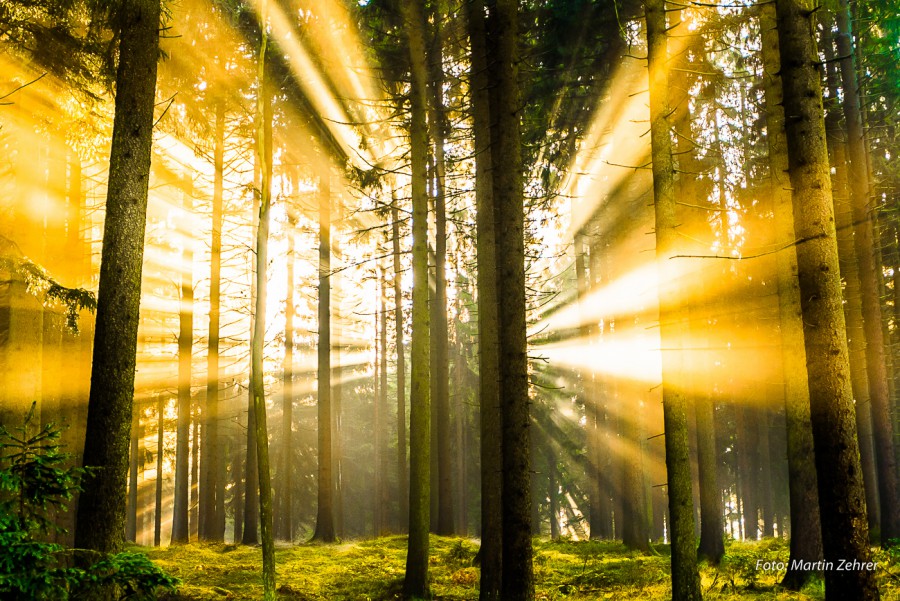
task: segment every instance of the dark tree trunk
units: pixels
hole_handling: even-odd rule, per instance
[[[219,464],[225,459],[220,456],[221,446],[219,440],[219,350],[222,227],[223,217],[224,146],[225,110],[223,101],[217,101],[215,108],[214,187],[212,203],[210,278],[210,300],[207,354],[207,369],[206,408],[201,450],[202,457],[201,472],[201,501],[200,512],[203,520],[200,539],[224,543],[224,529],[225,525],[223,489],[220,493]]]
[[[317,392],[318,418],[318,505],[315,531],[313,539],[325,542],[332,542],[336,539],[334,519],[333,495],[334,491],[333,477],[331,383],[331,300],[330,296],[331,246],[331,206],[330,173],[327,169],[321,176],[320,189],[319,222],[319,296],[318,319],[318,388]]]
[[[716,449],[715,407],[711,395],[704,391],[698,391],[695,401],[695,409],[697,428],[697,443],[700,486],[701,530],[698,557],[704,559],[715,565],[719,563],[724,555],[724,530],[721,491],[718,480],[718,460]]]
[[[444,83],[441,23],[446,16],[440,1],[433,6],[434,16],[434,36],[428,58],[430,98],[429,127],[434,159],[435,189],[434,205],[435,237],[435,259],[434,296],[430,300],[431,322],[431,392],[434,420],[433,431],[436,444],[433,466],[437,468],[433,478],[438,485],[432,494],[436,501],[437,515],[433,517],[436,534],[450,535],[455,533],[453,516],[454,496],[451,462],[451,440],[449,386],[449,342],[446,270],[447,240],[446,221],[445,165],[444,146],[448,131],[443,100],[443,87]]]
[[[834,172],[832,179],[838,253],[841,276],[844,282],[844,313],[848,343],[851,382],[854,404],[870,536],[880,529],[880,507],[872,432],[872,421],[866,358],[866,342],[863,322],[860,283],[855,246],[853,242],[853,221],[849,185],[847,140],[842,122],[842,112],[836,101],[839,96],[839,78],[830,26],[824,33],[823,53],[828,61],[826,65],[829,102],[825,119],[826,141]]]
[[[664,0],[645,0],[650,78],[650,124],[656,236],[656,255],[659,268],[659,314],[661,346],[672,351],[662,353],[663,395],[663,409],[669,505],[669,527],[672,555],[671,564],[673,601],[693,601],[701,598],[695,539],[690,459],[689,454],[683,360],[681,348],[684,326],[678,299],[677,278],[671,257],[679,252],[675,203],[674,169],[668,103],[668,56],[665,7]]]
[[[397,370],[396,378],[397,398],[397,461],[399,513],[398,520],[398,531],[406,531],[409,517],[409,484],[407,458],[406,383],[405,357],[402,302],[402,274],[400,245],[399,212],[397,205],[397,199],[393,197],[391,206],[393,259],[395,339]]]
[[[137,541],[138,484],[139,429],[140,425],[139,411],[134,411],[131,428],[131,436],[129,460],[128,507],[126,522],[126,540],[133,542]]]
[[[491,120],[490,116],[488,62],[483,0],[474,0],[466,3],[471,51],[471,82],[473,130],[475,151],[476,237],[478,338],[480,458],[481,500],[480,601],[497,601],[501,598],[502,556],[501,485],[501,447],[499,382],[490,375],[498,373],[497,291],[494,207],[491,180]]]
[[[429,595],[428,568],[430,509],[430,442],[431,438],[429,381],[431,371],[429,329],[428,249],[426,175],[427,152],[426,97],[427,72],[424,35],[425,23],[421,8],[417,3],[405,3],[404,21],[407,32],[411,76],[410,93],[410,146],[412,205],[413,268],[412,331],[411,352],[409,533],[406,569],[403,591],[406,597],[425,597]]]
[[[875,213],[871,203],[867,154],[860,105],[860,93],[853,50],[849,4],[848,0],[841,0],[836,20],[838,29],[837,46],[841,69],[843,107],[846,125],[849,156],[849,174],[855,250],[859,277],[864,331],[866,360],[874,439],[874,447],[878,476],[878,490],[881,510],[880,537],[883,545],[888,545],[890,540],[900,538],[900,503],[898,499],[898,485],[893,446],[893,430],[891,418],[879,285],[880,277],[877,271],[882,269],[876,261],[876,248],[873,222]]]
[[[175,485],[174,495],[172,543],[187,543],[189,539],[190,465],[191,387],[191,372],[193,329],[193,292],[192,269],[193,254],[189,243],[185,243],[182,253],[178,347],[178,393]],[[192,185],[190,176],[186,176],[183,183],[184,235],[188,236],[187,217],[192,209]]]
[[[161,393],[158,397],[157,410],[157,437],[156,460],[155,503],[154,546],[161,546],[162,511],[163,497],[163,481],[162,476],[165,428],[164,424],[165,398]]]
[[[818,53],[810,20],[814,12],[814,2],[807,0],[776,0],[789,162],[799,280],[816,462],[825,560],[837,564],[842,560],[870,561],[864,494],[852,400],[848,352],[842,307],[838,258],[823,115]],[[873,572],[864,570],[850,571],[829,569],[825,571],[826,600],[878,599],[879,595]]]
[[[488,70],[493,86],[489,95],[491,123],[492,196],[495,216],[496,272],[498,311],[498,368],[501,423],[502,467],[502,596],[505,601],[527,601],[534,598],[534,579],[532,567],[532,542],[530,529],[531,495],[529,391],[526,322],[524,224],[524,205],[520,127],[521,111],[518,88],[518,4],[513,0],[499,0],[492,6],[488,24],[490,46]]]
[[[293,412],[294,394],[293,390],[294,370],[293,352],[294,348],[294,251],[294,242],[296,219],[293,208],[288,208],[288,217],[286,275],[287,284],[285,318],[285,353],[283,367],[282,416],[282,424],[281,468],[278,482],[279,500],[278,527],[277,538],[292,542],[294,529],[293,522]]]
[[[158,53],[160,9],[160,0],[130,0],[123,3],[118,18],[121,28],[114,119],[98,299],[97,320],[83,465],[99,468],[86,482],[79,501],[75,535],[75,547],[106,552],[117,550],[123,541],[125,514],[125,498],[133,396],[144,240]]]

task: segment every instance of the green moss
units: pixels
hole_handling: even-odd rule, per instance
[[[331,544],[307,544],[276,548],[278,599],[304,601],[386,601],[400,599],[406,551],[406,536],[396,536]],[[657,547],[658,555],[641,555],[613,542],[583,541],[551,541],[534,539],[537,601],[640,600],[669,600],[670,595],[668,546]],[[261,552],[258,548],[227,545],[196,544],[158,549],[143,549],[155,562],[184,583],[172,600],[248,600],[261,598]],[[782,590],[777,584],[784,572],[756,570],[756,561],[788,561],[788,543],[770,539],[765,541],[728,544],[723,562],[718,568],[704,565],[701,576],[704,600],[774,600],[817,601],[825,598],[821,580],[816,580],[799,593]],[[431,536],[430,561],[431,588],[435,599],[450,601],[477,600],[479,571],[475,562],[478,540]],[[897,559],[885,552],[877,552],[883,600],[900,600],[900,566]]]

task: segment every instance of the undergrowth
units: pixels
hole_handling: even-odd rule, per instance
[[[654,554],[642,555],[613,542],[535,539],[535,560],[536,599],[540,601],[639,600],[670,600],[669,551],[666,545],[654,546]],[[406,552],[406,537],[394,536],[326,545],[319,544],[281,545],[276,550],[278,599],[310,601],[391,601],[400,599]],[[183,582],[177,592],[167,597],[170,601],[261,599],[261,551],[257,548],[229,545],[193,544],[159,549],[143,549],[157,565]],[[760,542],[728,543],[726,556],[718,567],[702,564],[701,575],[704,600],[779,600],[818,601],[825,598],[822,580],[814,580],[800,592],[787,591],[778,586],[784,571],[756,569],[757,560],[788,562],[788,547],[785,541],[770,539]],[[477,600],[479,571],[475,562],[478,540],[431,536],[430,571],[433,599],[450,601]],[[900,601],[900,557],[877,551],[878,573],[883,601]]]

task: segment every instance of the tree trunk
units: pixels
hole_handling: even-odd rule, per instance
[[[824,54],[826,58],[827,82],[829,93],[829,103],[825,119],[826,141],[834,172],[832,179],[840,272],[845,285],[843,297],[845,324],[848,340],[851,381],[864,486],[870,536],[880,529],[880,507],[872,432],[872,421],[866,358],[866,342],[863,322],[860,283],[853,234],[852,205],[849,192],[848,155],[847,141],[841,118],[842,112],[837,103],[839,92],[839,76],[834,54],[833,41],[829,26],[824,33]]]
[[[492,375],[498,372],[498,305],[496,271],[495,225],[491,178],[491,145],[488,61],[483,0],[474,0],[466,3],[471,50],[471,66],[470,79],[475,156],[476,236],[479,390],[481,513],[480,584],[479,601],[498,601],[501,597],[502,557],[501,481],[501,449],[499,381]]]
[[[163,496],[163,481],[162,476],[165,426],[164,425],[165,397],[159,393],[157,407],[157,433],[155,499],[154,545],[158,547],[161,543],[162,512]]]
[[[262,576],[265,601],[275,601],[275,567],[271,477],[269,453],[264,378],[264,350],[266,327],[267,257],[271,199],[271,185],[273,165],[272,134],[272,104],[270,86],[266,79],[266,68],[268,45],[267,22],[267,0],[263,0],[260,8],[259,19],[261,30],[257,78],[258,84],[256,114],[257,152],[261,175],[259,223],[256,241],[256,292],[253,334],[251,341],[251,377],[252,413],[255,428],[257,451],[257,475],[259,487],[259,513],[262,543]]]
[[[414,2],[404,4],[411,74],[410,95],[410,155],[411,165],[413,261],[413,288],[411,362],[411,379],[409,532],[406,571],[403,590],[406,597],[425,597],[429,596],[428,567],[430,504],[430,442],[431,438],[429,381],[430,377],[428,259],[428,239],[426,179],[427,147],[426,113],[427,109],[426,87],[427,83],[424,36],[425,22],[420,6]]]
[[[380,497],[376,495],[377,502],[381,510],[381,531],[386,534],[388,530],[389,519],[388,512],[391,502],[387,486],[387,438],[386,426],[388,413],[387,408],[388,387],[387,370],[387,321],[388,317],[386,299],[388,282],[387,277],[387,270],[381,267],[379,280],[381,285],[380,304],[380,349],[379,358],[380,362],[379,385],[380,394],[376,397],[376,401],[379,405],[381,420],[376,432],[378,439],[378,469],[382,480],[379,484]]]
[[[880,299],[878,265],[875,260],[877,248],[874,242],[874,209],[870,204],[869,171],[860,104],[860,94],[853,49],[848,0],[841,0],[836,16],[838,32],[837,49],[840,57],[844,115],[846,120],[849,155],[849,176],[854,233],[853,237],[859,276],[864,332],[866,361],[874,438],[881,514],[881,542],[886,546],[890,540],[900,538],[900,508],[893,448],[893,430],[891,417]]]
[[[789,565],[781,584],[791,590],[799,590],[809,579],[814,571],[802,568],[804,563],[822,560],[821,528],[819,521],[817,482],[810,417],[809,391],[805,374],[806,356],[804,347],[799,284],[797,277],[797,253],[793,245],[776,254],[779,321],[781,332],[781,357],[784,392],[791,533]],[[788,163],[778,35],[774,2],[760,6],[760,23],[764,72],[764,89],[767,118],[770,188],[773,198],[775,237],[778,244],[785,244],[794,239],[792,201],[788,176]]]
[[[431,322],[431,393],[434,419],[433,430],[436,439],[435,458],[432,468],[437,468],[433,478],[438,486],[432,493],[436,500],[436,533],[443,535],[455,534],[453,515],[454,495],[451,462],[451,437],[449,391],[449,342],[446,270],[447,241],[446,222],[445,163],[444,147],[448,129],[443,100],[443,87],[444,83],[441,23],[446,16],[441,1],[432,6],[434,34],[432,45],[428,53],[429,85],[430,90],[429,131],[433,148],[435,183],[434,212],[435,230],[435,279],[434,296],[430,300]]]
[[[203,517],[201,539],[224,543],[224,531],[225,523],[223,494],[219,492],[220,485],[219,480],[220,463],[225,459],[219,456],[222,449],[219,440],[219,349],[222,227],[223,217],[224,151],[225,106],[221,99],[215,106],[214,188],[212,203],[210,266],[210,300],[207,357],[206,413],[204,423],[201,452],[203,459],[201,466],[201,501],[200,512]]]
[[[191,451],[190,456],[191,461],[190,480],[189,532],[189,537],[191,541],[197,540],[199,533],[198,527],[199,515],[199,461],[200,457],[199,450],[199,440],[200,422],[202,416],[199,410],[199,404],[195,402],[192,413]]]
[[[672,350],[662,353],[663,409],[669,505],[669,527],[672,557],[672,588],[674,601],[693,601],[701,598],[694,530],[691,473],[687,427],[686,404],[681,348],[684,326],[679,303],[678,280],[671,257],[678,253],[675,204],[674,169],[667,94],[668,88],[668,57],[665,6],[664,0],[645,0],[650,80],[650,110],[653,186],[655,202],[656,254],[659,272],[659,312],[661,347]]]
[[[137,493],[138,483],[139,424],[139,411],[134,411],[132,421],[129,460],[128,507],[126,519],[126,540],[132,542],[137,542],[137,527],[138,497]]]
[[[296,220],[293,207],[288,207],[288,214],[286,276],[287,284],[285,318],[285,353],[283,367],[281,467],[278,483],[279,491],[278,539],[289,541],[293,541],[293,456],[293,412],[294,394],[293,390],[294,370],[293,350],[294,346],[294,272],[295,250],[294,243]]]
[[[526,322],[524,211],[520,125],[522,107],[518,91],[518,4],[513,0],[499,0],[492,8],[488,24],[491,62],[487,66],[493,86],[490,92],[492,184],[495,224],[498,337],[498,369],[501,416],[502,474],[502,596],[505,601],[526,601],[534,598],[534,579],[532,567],[532,542],[530,529],[531,495],[529,391]]]
[[[710,393],[700,390],[695,399],[695,409],[697,428],[697,441],[699,476],[700,482],[701,531],[698,556],[714,565],[718,565],[725,553],[724,544],[723,510],[718,475],[718,460],[716,448],[715,406]]]
[[[243,464],[243,486],[241,498],[243,516],[240,541],[245,545],[256,545],[259,541],[258,535],[259,517],[257,440],[252,381],[247,396],[247,423],[245,453],[245,460]],[[257,261],[250,262],[251,281],[250,300],[250,331],[251,347],[250,351],[252,356],[252,341],[255,337],[256,319],[255,315],[258,293]],[[252,221],[252,240],[258,240],[261,214],[261,194],[254,193]],[[259,153],[255,153],[254,174],[255,190],[261,190],[261,161]],[[252,357],[251,359],[251,379],[252,377]]]
[[[331,302],[330,298],[331,242],[331,208],[330,169],[321,174],[319,216],[319,295],[318,318],[318,397],[318,505],[315,531],[313,539],[325,542],[332,542],[336,539],[334,522],[332,456],[331,357]]]
[[[189,539],[190,459],[191,391],[191,372],[193,329],[193,298],[192,265],[193,257],[187,224],[188,216],[192,209],[192,183],[189,175],[186,175],[183,184],[183,232],[185,239],[182,254],[179,319],[178,352],[178,391],[175,487],[174,495],[172,543],[187,543]]]
[[[124,533],[126,480],[133,397],[142,267],[158,53],[160,0],[129,0],[122,5],[118,21],[121,27],[114,119],[98,299],[98,304],[83,466],[99,468],[86,482],[79,501],[75,538],[75,547],[106,552],[117,550],[121,545]]]
[[[409,505],[409,486],[407,460],[406,401],[406,379],[402,300],[402,275],[400,245],[399,214],[396,197],[393,197],[391,207],[394,286],[395,341],[397,369],[396,377],[397,399],[397,448],[398,500],[399,504],[398,531],[405,531],[408,523]]]
[[[780,50],[789,162],[802,315],[811,406],[811,419],[815,450],[825,560],[836,566],[842,560],[870,561],[863,486],[852,401],[847,343],[842,307],[838,258],[818,64],[819,58],[810,19],[814,12],[814,3],[809,0],[777,0],[776,5]],[[827,569],[825,573],[826,600],[879,599],[873,571]]]

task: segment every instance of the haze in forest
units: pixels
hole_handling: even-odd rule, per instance
[[[0,8],[0,502],[0,536],[39,545],[52,568],[89,567],[124,550],[208,543],[261,546],[258,574],[266,599],[276,596],[276,546],[402,537],[404,572],[386,599],[446,594],[428,570],[444,537],[461,537],[458,552],[478,574],[455,577],[482,601],[536,599],[551,572],[535,560],[555,542],[617,541],[639,557],[670,554],[666,596],[686,601],[725,590],[715,579],[754,541],[784,541],[771,586],[835,600],[891,598],[896,589],[900,407],[900,243],[898,154],[900,6],[895,0],[672,1],[296,0],[31,0]],[[0,592],[22,598],[118,598],[122,583],[86,584],[58,576],[36,597],[39,570],[12,556]],[[28,462],[47,466],[56,484],[29,497]],[[586,555],[601,560],[612,547],[577,547]]]

